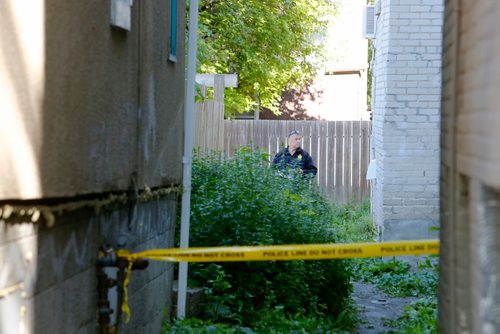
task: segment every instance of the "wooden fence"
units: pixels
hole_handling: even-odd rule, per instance
[[[224,146],[224,118],[223,103],[211,100],[208,100],[202,103],[196,103],[196,126],[194,147],[202,152],[213,151],[222,151]]]
[[[370,121],[295,121],[273,120],[224,120],[224,152],[231,156],[237,147],[247,145],[267,151],[271,158],[286,144],[286,136],[290,131],[295,129],[300,131],[303,138],[302,148],[309,152],[318,168],[316,181],[324,193],[333,201],[340,204],[352,201],[360,202],[369,196],[369,183],[366,179],[366,174],[370,157]]]
[[[196,124],[195,147],[202,152],[208,152],[213,150],[222,151],[227,155],[232,156],[237,147],[247,145],[265,150],[272,158],[286,143],[286,136],[293,129],[299,130],[303,138],[302,147],[311,154],[318,169],[316,181],[324,193],[333,201],[337,203],[345,203],[351,200],[360,202],[370,195],[369,183],[366,179],[366,174],[370,157],[370,121],[304,121],[266,120],[223,120],[223,102],[207,100],[203,103],[196,103]]]

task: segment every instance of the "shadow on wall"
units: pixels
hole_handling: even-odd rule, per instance
[[[304,100],[314,101],[322,96],[324,90],[316,90],[313,85],[307,85],[304,89],[300,90],[293,89],[283,92],[282,96],[282,100],[280,104],[280,110],[283,112],[279,115],[275,115],[272,111],[265,109],[259,113],[259,118],[263,120],[319,120],[320,118],[308,114],[308,111],[304,104]]]
[[[122,70],[124,61],[130,63],[130,71],[137,71],[135,59],[128,60],[127,55],[135,32],[127,33],[110,29],[107,18],[109,14],[106,3],[84,2],[67,2],[59,0],[46,0],[44,6],[44,48],[45,52],[43,104],[40,111],[41,123],[39,166],[43,203],[64,203],[69,199],[75,203],[84,199],[98,203],[99,199],[93,196],[108,189],[118,191],[127,185],[122,180],[127,179],[135,158],[134,152],[123,154],[123,150],[136,146],[136,124],[128,120],[137,119],[132,106],[117,116],[118,91],[136,98],[136,89],[128,89],[130,74]],[[97,215],[95,209],[77,209],[78,204],[59,214],[53,227],[41,226],[37,234],[37,247],[38,263],[34,294],[33,314],[30,326],[33,333],[46,333],[93,332],[96,326],[97,285],[94,263],[100,245],[111,233],[102,227],[108,228],[117,234],[127,222],[127,209],[115,210]],[[127,140],[119,145],[117,141],[123,137]],[[121,168],[116,168],[114,161],[121,164]],[[114,224],[105,224],[112,219]]]

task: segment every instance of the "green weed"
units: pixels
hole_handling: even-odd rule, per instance
[[[360,260],[356,261],[354,272],[356,273],[356,278],[360,280],[373,283],[388,294],[397,297],[419,297],[417,301],[405,307],[403,316],[397,319],[389,319],[388,324],[393,327],[387,334],[433,334],[437,333],[437,297],[438,269],[437,258],[433,256],[427,256],[425,260],[414,267],[403,261],[399,261],[394,258],[388,261],[381,258]]]
[[[348,209],[333,207],[313,183],[297,174],[294,178],[282,178],[269,165],[269,156],[262,152],[240,147],[233,158],[225,158],[218,154],[208,157],[196,156],[193,162],[191,204],[191,236],[190,243],[191,247],[219,246],[299,244],[343,242],[348,233],[344,231],[349,222],[357,219],[355,214],[351,217],[347,214]],[[345,313],[349,305],[351,269],[350,260],[322,260],[318,261],[276,261],[258,262],[194,263],[190,265],[190,285],[203,287],[205,292],[204,319],[216,322],[225,322],[238,326],[257,328],[262,319],[268,319],[270,314],[274,315],[274,321],[296,321],[300,323],[313,322],[319,319],[327,325],[344,325],[350,318]],[[278,308],[283,313],[279,316],[275,315]]]
[[[391,324],[396,328],[392,333],[436,333],[436,308],[437,266],[435,258],[429,257],[416,268],[395,259],[368,259],[346,260],[246,262],[199,264],[190,264],[190,285],[204,287],[205,299],[203,319],[191,319],[166,321],[163,333],[271,333],[351,333],[357,321],[357,313],[349,298],[352,278],[374,283],[389,294],[395,296],[415,296],[421,298],[418,302],[407,307],[403,316]],[[219,154],[208,157],[197,156],[194,160],[191,205],[191,246],[215,246],[293,244],[373,241],[376,237],[370,213],[370,205],[368,201],[361,204],[331,205],[315,186],[300,177],[286,179],[279,176],[269,167],[269,155],[241,147],[234,158],[228,159]]]
[[[424,262],[418,265],[417,268],[412,268],[407,262],[396,260],[396,257],[389,260],[378,258],[357,260],[355,265],[356,269],[354,271],[357,279],[375,284],[382,290],[392,296],[397,297],[416,297],[435,296],[437,292],[438,276],[438,266],[431,260],[436,258],[427,257]]]
[[[426,297],[418,300],[405,308],[403,316],[397,319],[390,320],[388,323],[396,329],[390,331],[386,334],[438,334],[437,311],[437,300],[436,295],[432,297]]]

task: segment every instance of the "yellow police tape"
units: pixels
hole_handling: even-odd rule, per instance
[[[130,274],[133,263],[138,259],[144,259],[173,262],[220,262],[253,261],[296,260],[311,260],[357,258],[412,255],[439,254],[439,240],[413,240],[408,241],[360,243],[332,244],[285,245],[263,246],[206,247],[187,248],[155,249],[132,253],[126,250],[117,250],[117,256],[126,259],[129,263],[128,271],[124,284],[124,294],[122,310],[127,316],[127,322],[130,318],[130,310],[128,306],[128,294],[127,289],[130,278]]]

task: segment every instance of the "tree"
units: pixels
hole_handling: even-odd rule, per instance
[[[282,91],[291,87],[301,87],[315,76],[324,59],[324,50],[320,40],[327,23],[326,19],[335,13],[335,0],[201,0],[199,18],[198,70],[201,73],[238,73],[238,88],[225,90],[226,114],[230,115],[265,107],[279,114],[279,104]]]

